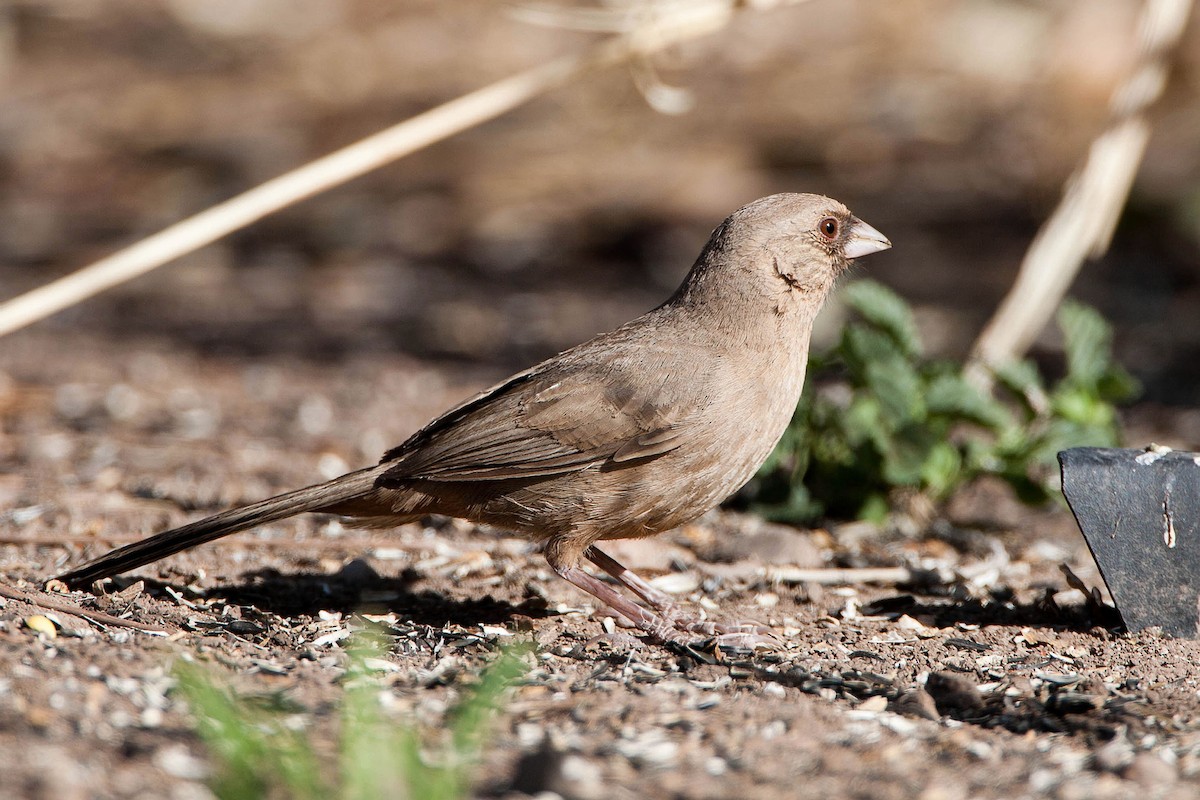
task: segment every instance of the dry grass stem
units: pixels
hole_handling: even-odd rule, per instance
[[[1105,253],[1133,183],[1151,131],[1144,112],[1161,96],[1166,80],[1168,58],[1183,33],[1193,0],[1146,0],[1139,26],[1141,45],[1138,61],[1126,80],[1116,89],[1109,104],[1113,122],[1093,143],[1083,164],[1068,180],[1062,201],[1031,243],[1012,288],[976,342],[971,353],[975,361],[969,376],[980,386],[990,385],[989,367],[1022,357],[1049,321],[1086,258],[1095,258]]]
[[[0,597],[27,603],[39,608],[80,617],[101,625],[128,628],[157,635],[168,635],[169,632],[161,627],[140,622],[136,620],[118,617],[102,612],[85,609],[72,604],[35,596],[0,583]]]
[[[809,569],[788,567],[766,567],[764,576],[768,582],[787,584],[809,583],[824,585],[847,585],[863,583],[898,584],[910,582],[916,577],[914,571],[906,567],[828,568]]]
[[[17,330],[194,251],[275,212],[362,175],[381,166],[503,114],[590,71],[646,57],[669,46],[721,30],[739,8],[768,9],[805,0],[706,0],[702,2],[665,1],[641,7],[645,10],[614,26],[622,32],[581,54],[564,57],[517,74],[460,97],[307,164],[167,228],[71,274],[0,304],[0,337]]]

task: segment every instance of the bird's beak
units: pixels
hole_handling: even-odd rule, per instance
[[[846,258],[851,259],[857,258],[891,248],[891,242],[882,234],[871,226],[856,217],[852,217],[849,233],[843,251]]]

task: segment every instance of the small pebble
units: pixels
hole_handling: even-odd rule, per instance
[[[26,618],[24,621],[25,626],[31,630],[50,639],[56,638],[57,634],[57,628],[50,619],[43,615],[33,615]]]
[[[1129,766],[1133,763],[1135,754],[1131,745],[1123,736],[1117,736],[1096,750],[1093,756],[1094,767],[1099,771],[1117,773]]]
[[[1147,789],[1154,789],[1163,787],[1174,783],[1177,778],[1177,767],[1154,753],[1144,752],[1135,756],[1121,776]]]
[[[764,592],[756,595],[754,599],[755,603],[761,607],[770,608],[778,605],[780,599],[778,594],[771,592]]]
[[[208,769],[205,763],[188,752],[187,748],[182,745],[169,745],[158,750],[153,757],[154,764],[160,769],[174,777],[187,780],[199,780],[208,776]]]
[[[872,712],[881,712],[886,710],[888,705],[887,697],[880,695],[875,695],[866,699],[856,707],[858,710]]]
[[[936,672],[930,674],[926,682],[925,690],[933,700],[938,711],[942,714],[953,716],[969,714],[982,708],[983,702],[975,683],[961,675],[948,672]]]
[[[764,685],[761,691],[764,696],[773,697],[782,699],[786,696],[786,692],[784,688],[778,684],[771,682]]]

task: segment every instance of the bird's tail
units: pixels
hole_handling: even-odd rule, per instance
[[[81,567],[59,576],[60,580],[72,586],[88,586],[93,582],[152,562],[184,550],[248,528],[290,517],[304,512],[328,510],[335,511],[338,506],[367,496],[375,490],[375,481],[380,472],[380,467],[372,467],[344,475],[328,482],[296,490],[245,506],[225,511],[203,519],[119,548]]]

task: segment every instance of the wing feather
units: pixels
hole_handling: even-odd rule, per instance
[[[653,369],[641,352],[637,360],[581,358],[570,352],[516,376],[471,399],[439,417],[400,446],[386,454],[384,460],[396,462],[378,481],[381,486],[397,485],[408,480],[457,481],[533,478],[575,471],[606,461],[620,463],[660,456],[680,446],[690,421],[677,411],[684,407],[692,414],[697,408],[696,397],[685,403],[679,395],[677,375]],[[702,375],[691,374],[682,386],[703,385]],[[704,373],[708,365],[692,362],[688,366]]]

